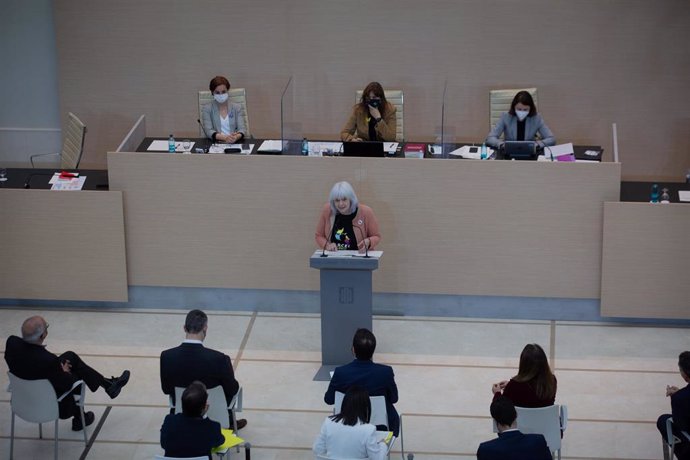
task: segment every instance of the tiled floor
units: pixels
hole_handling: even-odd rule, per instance
[[[690,348],[687,328],[537,321],[467,320],[454,318],[376,317],[373,323],[379,346],[374,359],[394,366],[400,394],[399,411],[404,414],[405,451],[415,452],[415,459],[443,460],[474,458],[479,442],[493,437],[488,411],[491,383],[514,375],[520,351],[526,342],[539,342],[549,354],[559,381],[557,403],[568,404],[570,420],[564,438],[563,457],[569,459],[661,459],[661,443],[654,424],[657,416],[671,407],[664,393],[666,384],[683,385],[676,366],[677,353]],[[182,326],[185,312],[157,310],[113,311],[39,310],[0,308],[0,337],[17,334],[24,317],[42,313],[51,324],[47,345],[53,353],[72,349],[105,374],[116,374],[126,367],[132,371],[131,381],[117,400],[111,400],[101,391],[87,395],[88,406],[100,417],[112,406],[86,458],[93,459],[150,459],[162,451],[158,444],[160,426],[168,404],[160,389],[158,362],[159,351],[177,345],[183,338]],[[244,390],[244,416],[250,423],[240,434],[252,443],[253,460],[312,459],[310,447],[328,410],[322,399],[327,383],[311,381],[320,361],[320,323],[318,315],[220,312],[208,312],[210,319],[207,345],[230,354]],[[15,459],[52,458],[52,427],[46,427],[48,440],[37,440],[37,427],[18,420]],[[60,459],[78,459],[85,448],[77,433],[71,433],[68,420],[60,424]],[[8,458],[10,426],[9,393],[0,392],[0,458]],[[0,388],[7,388],[6,363],[0,363]],[[394,457],[400,459],[399,442]]]

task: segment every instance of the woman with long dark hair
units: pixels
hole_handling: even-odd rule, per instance
[[[341,408],[340,413],[327,417],[322,425],[320,433],[313,446],[313,452],[317,455],[321,455],[336,459],[364,459],[377,460],[387,458],[387,447],[383,441],[379,442],[376,435],[376,427],[369,423],[371,414],[371,406],[367,390],[357,386],[351,386],[344,397]]]
[[[511,400],[515,406],[533,408],[554,405],[557,387],[557,380],[551,370],[544,350],[537,344],[527,344],[521,353],[518,374],[509,380],[493,384],[494,401],[501,394]]]
[[[341,132],[341,140],[346,142],[355,141],[395,141],[397,127],[396,108],[386,100],[384,90],[379,82],[371,82],[364,89],[360,102],[353,107],[350,117]]]

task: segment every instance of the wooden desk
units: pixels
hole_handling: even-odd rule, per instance
[[[0,209],[3,217],[0,226],[0,298],[24,299],[79,300],[104,301],[127,301],[128,297],[122,201],[122,192],[94,191],[63,191],[12,189],[0,189]]]
[[[566,298],[599,298],[601,281],[601,243],[604,201],[616,201],[619,195],[620,164],[600,164],[352,158],[318,158],[287,156],[183,155],[112,152],[108,154],[110,189],[123,192],[129,281],[132,285],[304,290],[318,290],[318,277],[304,262],[315,247],[314,234],[319,212],[333,184],[340,180],[351,181],[361,202],[372,206],[380,222],[386,259],[374,277],[375,292],[553,297]]]

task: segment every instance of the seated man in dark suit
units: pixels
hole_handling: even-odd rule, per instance
[[[517,413],[513,404],[507,397],[498,397],[490,406],[491,417],[496,421],[498,432],[498,438],[480,444],[477,453],[477,460],[552,460],[552,455],[543,436],[539,434],[523,434],[516,427]]]
[[[94,392],[102,386],[112,399],[118,396],[122,388],[129,380],[130,372],[126,369],[120,377],[107,379],[98,372],[84,363],[76,353],[68,351],[58,356],[48,351],[44,343],[48,333],[49,324],[40,316],[34,316],[25,320],[21,328],[22,338],[11,336],[7,339],[5,350],[5,359],[12,374],[24,380],[34,380],[49,379],[58,397],[70,390],[76,381],[83,380],[88,388]],[[62,399],[59,404],[59,415],[62,420],[72,417],[72,430],[79,431],[83,429],[79,408],[72,397],[68,396]],[[87,426],[94,422],[95,417],[93,412],[85,412],[85,421]]]
[[[690,433],[690,383],[684,387],[680,389],[674,386],[667,386],[665,395],[671,398],[671,404],[672,414],[664,414],[659,417],[657,422],[657,426],[664,440],[667,440],[666,431],[666,419],[673,417],[672,430],[675,436],[682,441],[674,446],[674,452],[677,458],[683,460],[690,459],[690,442],[681,433],[682,430]],[[678,364],[680,375],[686,383],[690,382],[690,351],[684,351],[679,356]]]
[[[161,429],[160,443],[165,452],[165,457],[178,457],[182,458],[207,456],[211,457],[211,449],[224,444],[224,437],[219,423],[203,417],[208,409],[207,400],[208,396],[205,385],[198,381],[194,381],[186,388],[181,397],[182,407],[182,414],[170,414],[166,416]]]
[[[376,339],[372,332],[367,329],[362,328],[357,330],[353,338],[352,350],[356,359],[350,363],[336,368],[323,400],[330,405],[334,404],[336,390],[345,394],[351,386],[356,385],[366,389],[370,396],[385,396],[386,404],[388,419],[388,429],[398,436],[399,432],[399,416],[393,404],[398,401],[398,392],[392,367],[374,363],[372,357],[376,347]]]
[[[161,386],[164,393],[175,399],[175,387],[187,388],[193,381],[199,381],[205,384],[207,388],[222,386],[228,405],[239,389],[239,383],[236,381],[230,357],[218,351],[203,346],[208,327],[208,317],[202,310],[192,310],[187,314],[184,327],[186,338],[180,346],[163,351],[160,358],[160,370]],[[244,427],[248,422],[244,419],[240,419],[236,421],[238,430]]]

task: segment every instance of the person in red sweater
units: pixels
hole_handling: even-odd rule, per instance
[[[545,352],[539,344],[527,344],[521,353],[518,374],[508,381],[502,381],[492,385],[492,391],[494,395],[494,401],[501,395],[511,400],[515,406],[531,408],[544,407],[553,405],[555,401],[557,382],[555,375],[551,372]]]
[[[329,201],[323,207],[320,215],[315,234],[315,240],[318,247],[327,251],[350,250],[358,250],[363,253],[367,250],[375,249],[381,239],[378,222],[371,208],[360,203],[351,185],[345,181],[336,183],[332,188],[329,197]]]

